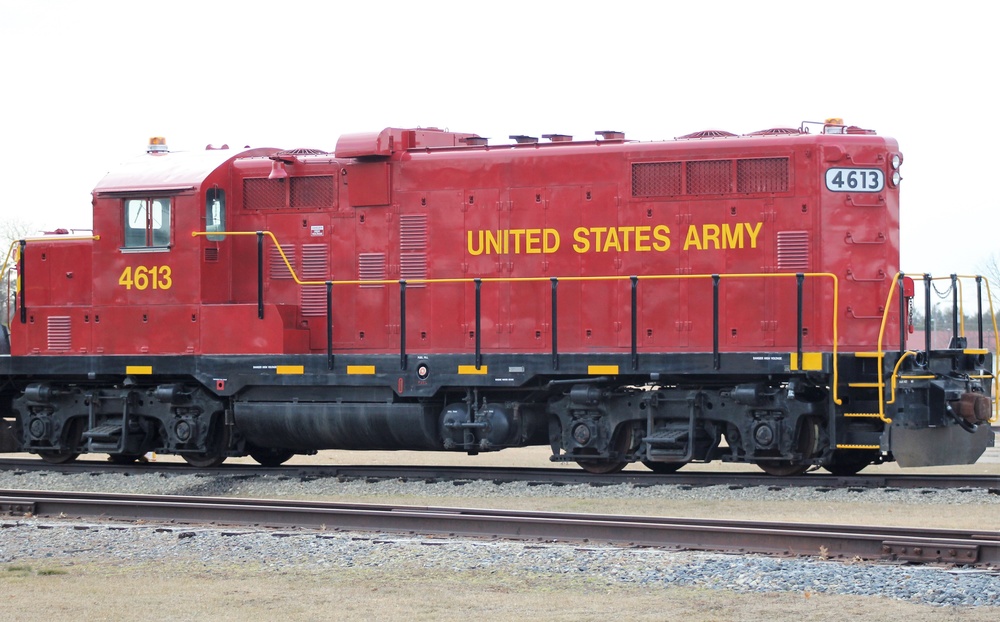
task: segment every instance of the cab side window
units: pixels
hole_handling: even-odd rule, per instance
[[[211,188],[206,193],[205,231],[210,232],[224,232],[226,229],[226,216],[225,191],[218,188]],[[225,236],[221,235],[208,235],[207,239],[213,241],[219,241],[223,240]]]
[[[170,244],[170,232],[171,198],[143,198],[141,199],[126,199],[124,203],[124,248],[168,248]]]

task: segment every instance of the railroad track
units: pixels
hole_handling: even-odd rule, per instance
[[[453,508],[204,497],[52,492],[24,490],[0,490],[0,512],[13,517],[78,518],[151,521],[214,526],[245,526],[418,534],[425,535],[591,543],[790,556],[954,564],[1000,567],[1000,531],[969,532],[960,530],[668,518]]]
[[[776,488],[809,487],[823,489],[857,488],[862,489],[894,488],[905,489],[923,488],[934,489],[955,488],[988,489],[1000,495],[1000,475],[905,474],[860,474],[853,476],[836,476],[820,472],[791,477],[777,477],[761,473],[733,472],[679,472],[667,475],[635,471],[606,475],[597,475],[574,469],[540,468],[416,466],[289,465],[271,468],[253,465],[225,465],[212,469],[194,469],[186,464],[161,462],[121,466],[94,461],[84,461],[62,465],[52,465],[36,459],[0,459],[0,471],[45,471],[64,474],[81,473],[131,473],[205,474],[215,476],[254,477],[266,474],[306,479],[338,478],[345,479],[427,481],[492,481],[500,483],[519,482],[560,485],[587,484],[597,486],[624,484],[643,486],[675,485],[697,487],[724,485],[734,488],[761,486]]]

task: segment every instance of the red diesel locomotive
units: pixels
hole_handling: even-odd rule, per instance
[[[19,286],[9,328],[9,355],[0,357],[0,413],[16,448],[58,463],[95,451],[127,463],[149,451],[181,455],[194,466],[210,466],[243,454],[269,465],[322,449],[481,451],[549,443],[554,461],[574,461],[590,472],[612,472],[638,460],[659,473],[711,460],[755,463],[772,474],[797,474],[817,465],[845,474],[888,459],[909,466],[973,463],[994,441],[990,428],[993,361],[980,329],[967,339],[957,325],[948,348],[907,342],[915,287],[932,288],[929,274],[913,279],[899,273],[899,187],[902,156],[895,141],[831,119],[812,134],[807,124],[740,135],[707,131],[664,142],[634,142],[613,131],[583,142],[564,135],[519,136],[499,147],[474,134],[427,129],[394,129],[341,137],[334,151],[259,149],[171,152],[156,138],[147,154],[109,174],[93,191],[93,237],[49,236],[16,243]]]

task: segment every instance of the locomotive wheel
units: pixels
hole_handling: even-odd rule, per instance
[[[789,461],[775,461],[773,462],[765,462],[757,463],[757,466],[767,474],[778,477],[784,477],[800,475],[808,471],[811,465],[807,465],[794,464]]]
[[[757,463],[757,466],[767,474],[778,477],[788,477],[803,474],[811,468],[812,464],[797,464],[790,461],[769,461]],[[798,452],[806,456],[812,456],[816,453],[819,436],[818,424],[807,419],[802,424],[799,430],[799,436],[797,448]]]
[[[823,465],[823,468],[832,474],[838,476],[849,476],[854,475],[861,471],[873,461],[877,455],[877,452],[850,450],[834,451],[830,462]]]
[[[41,450],[37,453],[44,461],[53,464],[64,464],[72,462],[78,458],[80,454],[71,450]]]
[[[278,448],[255,448],[249,450],[249,455],[262,466],[269,467],[276,467],[281,465],[287,461],[295,455],[294,451]]]
[[[82,419],[73,419],[68,426],[68,431],[66,435],[66,448],[51,450],[40,450],[36,453],[46,462],[53,464],[65,464],[75,461],[79,456],[81,452],[79,450],[82,440],[83,423]]]
[[[184,454],[183,459],[190,465],[199,468],[213,468],[221,465],[225,461],[226,456],[214,453],[207,452],[198,454]]]
[[[623,470],[628,464],[628,462],[622,462],[607,460],[594,460],[590,461],[582,460],[577,460],[577,464],[588,473],[600,475],[617,473]]]
[[[213,468],[221,465],[226,459],[226,450],[229,444],[230,432],[230,427],[223,424],[221,416],[217,416],[213,421],[212,427],[207,445],[207,451],[201,453],[183,454],[183,458],[188,464],[197,468]]]
[[[670,474],[674,473],[687,464],[686,462],[655,462],[644,460],[641,463],[655,473],[660,474]]]
[[[589,473],[600,475],[617,473],[621,471],[628,465],[628,461],[621,461],[606,459],[600,459],[590,460],[580,459],[576,461],[582,469]],[[627,454],[631,448],[633,435],[631,428],[626,427],[622,427],[615,435],[612,445],[612,451],[621,455]]]

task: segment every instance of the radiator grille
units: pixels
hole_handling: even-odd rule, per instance
[[[48,318],[47,327],[47,349],[50,351],[69,351],[72,345],[71,320],[70,316],[52,316]]]
[[[679,162],[652,162],[650,163],[635,163],[632,167],[632,194],[637,197],[660,196],[669,196],[680,195],[682,191],[683,163]]]
[[[324,244],[306,244],[301,247],[301,279],[305,281],[324,281],[328,279],[329,253],[329,247]],[[326,285],[305,285],[301,287],[300,300],[300,306],[304,317],[326,316]]]
[[[358,260],[358,268],[359,280],[387,280],[386,263],[386,258],[384,253],[360,253]],[[371,284],[367,285],[361,285],[362,288],[372,288],[383,287],[379,284]]]
[[[729,194],[735,191],[742,194],[787,192],[789,188],[790,168],[789,157],[744,159],[737,160],[734,179],[733,160],[713,160],[705,161],[633,163],[632,168],[632,197],[649,197],[718,194]]]
[[[789,163],[788,158],[763,158],[759,159],[743,159],[737,161],[737,191],[741,193],[760,193],[783,192],[788,191]]]
[[[277,179],[257,178],[248,178],[243,180],[243,203],[245,209],[279,209],[286,207],[285,185]]]
[[[785,231],[777,233],[777,247],[778,271],[809,271],[809,231]]]
[[[281,253],[276,246],[271,246],[269,253],[269,267],[271,279],[292,279],[293,276],[285,262],[282,258]],[[292,245],[281,245],[281,251],[283,251],[289,263],[294,268],[296,261],[295,247]]]
[[[332,207],[334,203],[335,184],[333,176],[313,176],[309,177],[290,177],[290,204],[292,208],[307,207]]]
[[[687,163],[687,177],[686,190],[687,194],[723,194],[731,192],[732,165],[730,160],[712,160],[708,161],[693,161]]]

